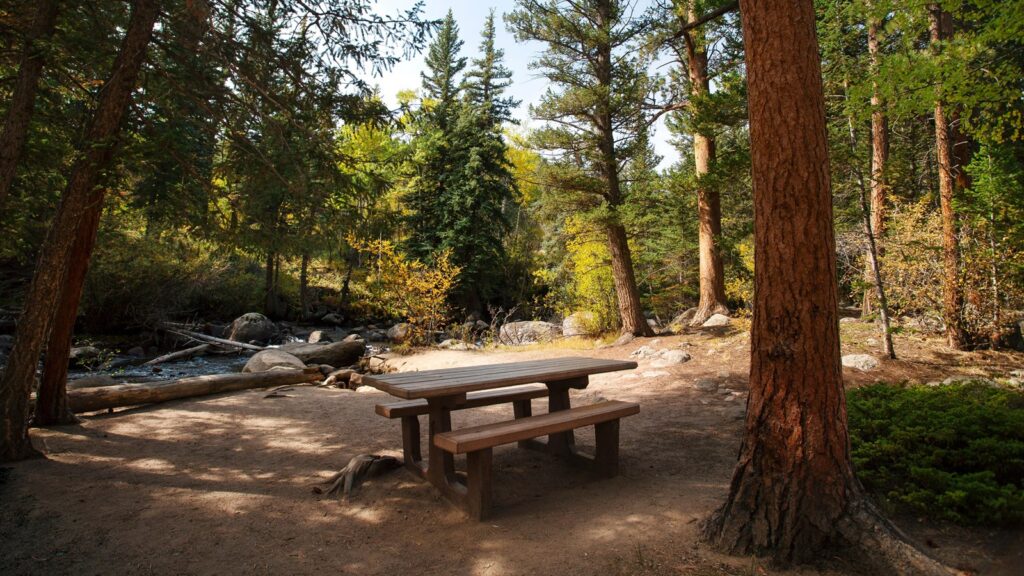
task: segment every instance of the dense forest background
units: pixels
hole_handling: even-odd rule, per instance
[[[641,12],[625,2],[610,2],[611,34],[596,34],[586,15],[554,3],[524,0],[486,23],[482,38],[462,38],[453,18],[433,23],[416,22],[415,11],[373,24],[373,32],[389,42],[333,42],[329,18],[310,18],[290,2],[227,0],[218,3],[168,2],[149,48],[113,163],[101,176],[106,199],[80,311],[78,330],[97,333],[135,330],[168,319],[229,319],[255,309],[277,319],[315,319],[336,312],[353,322],[408,319],[423,309],[410,295],[443,292],[442,323],[501,314],[542,319],[584,312],[592,330],[646,330],[627,316],[638,311],[664,325],[702,299],[701,226],[712,226],[721,289],[711,308],[748,312],[752,298],[753,228],[744,62],[738,15],[725,1],[662,1]],[[1024,3],[989,0],[952,0],[931,5],[871,0],[821,0],[816,3],[829,128],[838,271],[843,305],[877,313],[868,237],[874,240],[891,316],[958,330],[961,347],[1010,343],[1024,298]],[[4,1],[0,7],[0,113],[10,107],[29,38],[44,57],[24,151],[0,197],[0,309],[18,310],[91,114],[118,50],[117,38],[128,22],[130,5],[123,2],[62,2],[60,18],[40,35],[36,3]],[[518,103],[503,93],[512,79],[493,29],[505,25],[521,39],[539,40],[548,46],[533,65],[550,87],[530,113],[542,127],[529,131],[509,121]],[[429,52],[421,90],[400,94],[400,109],[389,110],[354,64],[384,68],[421,47]],[[682,160],[662,170],[650,143],[653,122],[665,116]],[[604,77],[583,65],[591,55],[608,56]],[[369,14],[370,2],[333,2],[337,9]],[[697,28],[686,24],[719,9],[725,14]]]

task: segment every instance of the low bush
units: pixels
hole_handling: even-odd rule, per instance
[[[898,386],[878,384],[853,390],[848,393],[848,410],[853,462],[859,478],[868,490],[880,497],[889,506],[964,525],[1018,525],[1024,522],[1024,393],[978,381],[939,386]]]

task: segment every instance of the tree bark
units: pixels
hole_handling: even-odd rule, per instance
[[[865,275],[866,287],[864,292],[862,308],[862,317],[873,313],[876,289],[875,282],[875,274],[871,260],[884,254],[884,247],[881,241],[883,235],[888,187],[886,169],[889,153],[889,134],[888,121],[884,102],[879,91],[877,77],[879,66],[879,45],[878,32],[881,24],[874,15],[869,15],[867,35],[868,42],[869,64],[873,78],[872,84],[873,88],[871,99],[872,113],[871,118],[872,150],[870,188],[870,219],[875,245],[875,254],[871,254],[870,247],[865,255]]]
[[[84,213],[78,227],[65,280],[61,289],[46,349],[42,376],[32,424],[40,426],[77,423],[77,418],[67,409],[66,384],[69,354],[80,301],[102,211],[102,200]]]
[[[112,69],[112,74],[104,85],[96,110],[83,140],[80,158],[74,165],[52,225],[43,244],[19,323],[14,346],[0,384],[0,409],[3,417],[0,421],[0,461],[18,460],[39,454],[32,448],[27,429],[30,392],[41,347],[50,329],[76,241],[78,227],[90,210],[103,203],[103,190],[95,185],[102,170],[110,164],[124,115],[128,107],[159,11],[158,0],[136,0],[128,27]]]
[[[615,124],[612,117],[611,98],[613,68],[611,40],[607,32],[597,46],[595,61],[595,75],[599,83],[604,89],[603,97],[596,107],[594,122],[600,135],[601,171],[607,187],[604,198],[615,212],[623,201],[616,146]],[[619,221],[607,223],[606,231],[612,263],[613,278],[618,304],[622,333],[630,333],[637,336],[654,336],[653,331],[644,317],[625,228]],[[598,27],[606,33],[613,24],[612,4],[609,0],[601,0],[598,4]]]
[[[0,134],[0,210],[4,206],[16,174],[16,170],[26,143],[31,119],[33,115],[38,84],[45,62],[45,43],[53,36],[59,10],[59,0],[37,0],[35,16],[26,34],[18,73]]]
[[[943,230],[943,262],[944,266],[943,279],[943,314],[948,345],[952,348],[959,350],[966,349],[968,340],[963,321],[963,294],[959,279],[959,248],[956,215],[954,205],[955,185],[954,162],[950,130],[941,96],[936,98],[934,113],[938,170],[940,204]],[[937,54],[941,49],[940,43],[952,37],[952,22],[948,14],[944,13],[938,4],[931,4],[929,8],[930,37],[933,53]]]
[[[271,318],[275,317],[276,303],[276,275],[275,271],[276,255],[273,251],[268,251],[266,260],[265,271],[265,292],[264,311],[265,315]]]
[[[710,171],[711,166],[715,161],[715,141],[713,135],[695,132],[693,138],[695,173],[697,181],[699,232],[699,301],[695,315],[690,322],[691,326],[699,326],[716,313],[728,314],[725,291],[723,263],[720,250],[721,232],[721,212],[719,192],[702,180]],[[691,104],[710,92],[706,46],[702,33],[691,29],[684,34],[686,48]],[[687,23],[694,23],[699,17],[692,2],[688,8]]]
[[[303,254],[301,258],[300,273],[300,320],[305,320],[309,315],[308,280],[308,276],[309,254]]]
[[[851,466],[839,345],[836,264],[825,115],[813,0],[741,0],[741,13],[747,65],[755,224],[755,286],[751,352],[750,393],[747,406],[746,430],[726,502],[705,523],[705,537],[716,547],[733,553],[769,555],[781,565],[819,560],[827,549],[853,545],[861,551],[856,558],[874,564],[882,573],[943,572],[943,568],[907,544],[868,504]],[[865,555],[869,542],[877,548]]]

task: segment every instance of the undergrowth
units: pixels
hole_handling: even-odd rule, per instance
[[[891,507],[964,525],[1010,526],[1024,524],[1024,393],[978,381],[939,386],[898,386],[878,383],[848,392],[848,409],[853,462],[859,478],[867,488]]]

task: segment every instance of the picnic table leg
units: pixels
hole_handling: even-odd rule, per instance
[[[434,434],[451,431],[451,409],[456,402],[450,398],[438,398],[436,399],[428,399],[429,422],[428,464],[426,472],[427,479],[433,484],[445,492],[449,485],[449,480],[455,480],[454,462],[453,455],[435,446],[433,440]]]
[[[588,378],[585,376],[568,380],[545,383],[549,390],[549,413],[571,408],[569,393],[570,388],[583,389],[588,385]],[[569,456],[574,454],[575,441],[574,432],[570,431],[549,435],[547,446],[549,453],[560,456]]]

